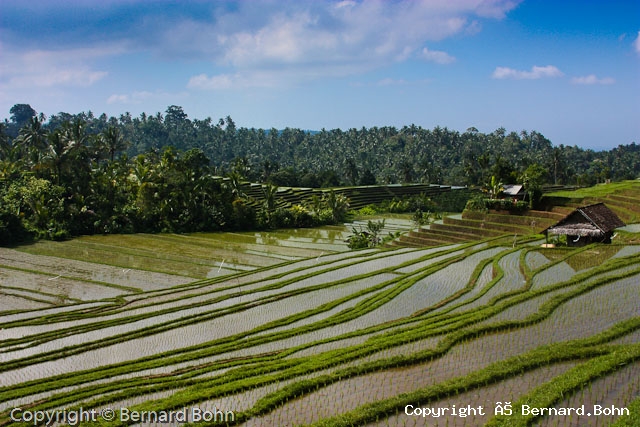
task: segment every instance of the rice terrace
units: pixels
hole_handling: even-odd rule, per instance
[[[387,218],[385,228],[402,236],[380,247],[350,251],[345,242],[354,224],[282,231],[227,233],[93,235],[60,242],[44,241],[0,250],[0,425],[114,425],[373,426],[476,426],[481,425],[640,426],[640,218],[640,186],[636,180],[622,183],[548,195],[564,203],[545,212],[511,215],[493,211],[483,214],[465,212],[414,231],[409,219]],[[611,244],[589,244],[579,247],[542,247],[545,239],[541,232],[579,206],[602,201],[628,225],[616,231]]]

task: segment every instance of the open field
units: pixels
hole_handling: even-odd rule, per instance
[[[192,408],[220,413],[218,418],[205,423],[191,417],[192,425],[284,426],[289,425],[441,425],[634,425],[640,415],[640,245],[624,244],[568,249],[541,249],[539,237],[513,239],[513,235],[425,248],[394,248],[348,251],[344,241],[349,229],[331,226],[323,229],[265,233],[169,235],[92,236],[61,243],[46,242],[0,251],[0,425],[17,425],[10,412],[115,408],[116,420],[98,419],[81,425],[137,425],[141,423],[120,418],[119,408],[158,414]],[[549,408],[577,408],[584,404],[592,412],[595,405],[630,409],[630,415],[534,416],[522,412],[522,405]],[[449,408],[443,416],[416,416],[415,408]],[[496,414],[497,402],[510,402],[514,412],[509,416]],[[452,408],[477,408],[466,416]],[[172,422],[141,425],[180,425],[180,418]],[[391,230],[407,226],[391,221]]]

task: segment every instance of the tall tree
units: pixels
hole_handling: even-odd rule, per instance
[[[520,179],[529,198],[529,208],[534,208],[542,194],[542,186],[546,179],[548,172],[544,167],[537,163],[534,163],[528,167],[523,173]]]
[[[43,124],[45,117],[41,114],[40,116],[32,116],[21,130],[17,138],[15,139],[14,144],[20,148],[29,163],[29,167],[33,168],[35,166],[40,162],[41,155],[47,147],[47,131],[44,129]]]
[[[115,126],[108,126],[105,130],[100,136],[101,141],[102,141],[112,163],[114,161],[116,153],[126,150],[129,144],[127,141],[125,141],[119,127]]]
[[[16,137],[22,127],[23,127],[28,123],[31,118],[36,116],[37,112],[28,104],[15,104],[10,110],[10,122],[8,127],[7,132],[11,137]]]

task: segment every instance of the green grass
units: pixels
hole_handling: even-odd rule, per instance
[[[640,190],[640,181],[636,180],[629,181],[615,182],[607,184],[599,184],[595,186],[583,188],[571,191],[559,191],[545,194],[545,196],[554,197],[563,197],[575,199],[599,197],[605,197],[614,193],[621,193],[632,192],[637,194]]]

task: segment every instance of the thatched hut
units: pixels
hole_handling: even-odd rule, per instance
[[[523,185],[506,184],[503,187],[502,195],[506,197],[519,200],[523,200],[526,194]]]
[[[612,210],[602,203],[598,203],[578,208],[554,225],[543,231],[548,240],[549,234],[556,235],[567,235],[567,246],[583,246],[588,244],[597,242],[602,243],[611,243],[611,238],[615,229],[626,225]]]

